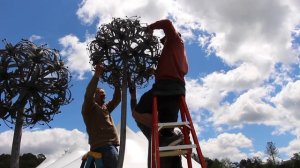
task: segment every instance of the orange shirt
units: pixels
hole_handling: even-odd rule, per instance
[[[171,21],[166,19],[167,20],[161,20],[149,25],[150,29],[154,30],[155,29],[161,29],[164,31],[166,39],[161,55],[159,59],[157,68],[155,72],[155,75],[156,81],[162,79],[175,79],[180,80],[184,82],[184,76],[187,74],[188,70],[188,64],[186,55],[183,41],[179,35],[176,31]]]

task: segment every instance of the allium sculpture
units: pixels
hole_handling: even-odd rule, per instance
[[[53,120],[54,115],[60,113],[59,108],[63,105],[70,103],[71,99],[71,94],[69,89],[70,75],[68,70],[62,61],[57,50],[46,48],[45,45],[41,46],[37,46],[33,43],[27,40],[22,40],[14,46],[10,43],[5,42],[5,48],[0,50],[0,118],[8,125],[15,125],[14,139],[13,141],[12,152],[11,167],[18,167],[18,159],[19,155],[22,130],[22,126],[31,126],[31,128],[36,124],[47,124]]]
[[[102,78],[103,82],[107,82],[111,85],[120,85],[124,79],[138,87],[143,87],[153,75],[151,70],[157,65],[160,49],[158,39],[150,34],[146,33],[146,27],[143,27],[137,17],[123,19],[114,17],[111,23],[102,25],[98,31],[95,39],[89,44],[90,58],[92,65],[96,65],[98,63],[104,63],[104,73]]]
[[[116,87],[122,87],[121,122],[120,150],[119,155],[118,168],[122,168],[124,159],[126,138],[126,121],[127,99],[127,89],[128,85],[134,85],[138,87],[142,87],[146,85],[153,75],[153,68],[157,65],[160,49],[158,39],[151,34],[147,33],[146,28],[141,25],[138,17],[133,17],[124,19],[118,18],[113,18],[112,22],[101,26],[96,35],[96,39],[91,42],[89,46],[90,56],[90,62],[94,65],[100,63],[104,64],[104,73],[102,77],[102,81],[107,83]]]

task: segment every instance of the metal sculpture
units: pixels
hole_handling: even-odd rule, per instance
[[[95,40],[92,41],[89,46],[90,56],[90,61],[93,66],[101,62],[104,67],[104,73],[102,77],[102,81],[114,86],[122,87],[121,121],[120,138],[120,147],[118,168],[122,168],[124,159],[126,138],[126,126],[127,92],[127,87],[130,85],[134,85],[140,88],[146,86],[153,75],[153,68],[157,65],[160,49],[158,39],[150,33],[147,33],[146,26],[142,26],[138,17],[134,17],[125,19],[117,18],[113,18],[112,23],[104,24],[98,30]]]
[[[145,26],[143,27],[137,17],[123,19],[119,18],[113,18],[112,22],[108,24],[104,24],[100,27],[94,40],[89,44],[90,57],[90,61],[94,66],[98,63],[104,63],[104,73],[102,78],[103,82],[106,82],[111,85],[121,85],[122,81],[125,80],[136,85],[138,87],[142,87],[146,85],[153,75],[151,71],[157,64],[160,49],[158,39],[147,32]]]
[[[20,143],[21,138],[22,126],[31,126],[31,129],[36,123],[49,125],[48,123],[53,120],[54,115],[60,113],[59,108],[71,102],[71,93],[69,89],[70,74],[63,62],[57,50],[46,48],[46,45],[38,46],[27,40],[22,40],[14,46],[4,40],[5,48],[0,50],[0,118],[8,125],[15,125],[15,130],[12,151],[12,157],[18,157],[19,153]]]

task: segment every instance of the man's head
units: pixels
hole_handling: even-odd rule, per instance
[[[100,88],[96,88],[95,95],[94,96],[95,100],[99,105],[103,105],[105,101],[105,93],[104,89]]]

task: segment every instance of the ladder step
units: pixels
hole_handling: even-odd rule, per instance
[[[173,151],[166,151],[160,152],[160,157],[177,156],[182,155],[184,155],[188,153],[188,150],[175,150]]]
[[[158,125],[159,129],[164,128],[171,128],[183,126],[188,126],[190,129],[189,124],[191,124],[187,121],[183,122],[174,122],[162,123],[158,123]]]
[[[195,145],[197,144],[191,144],[189,145],[183,145],[171,146],[159,147],[159,151],[163,151],[176,150],[190,149],[198,147]]]

